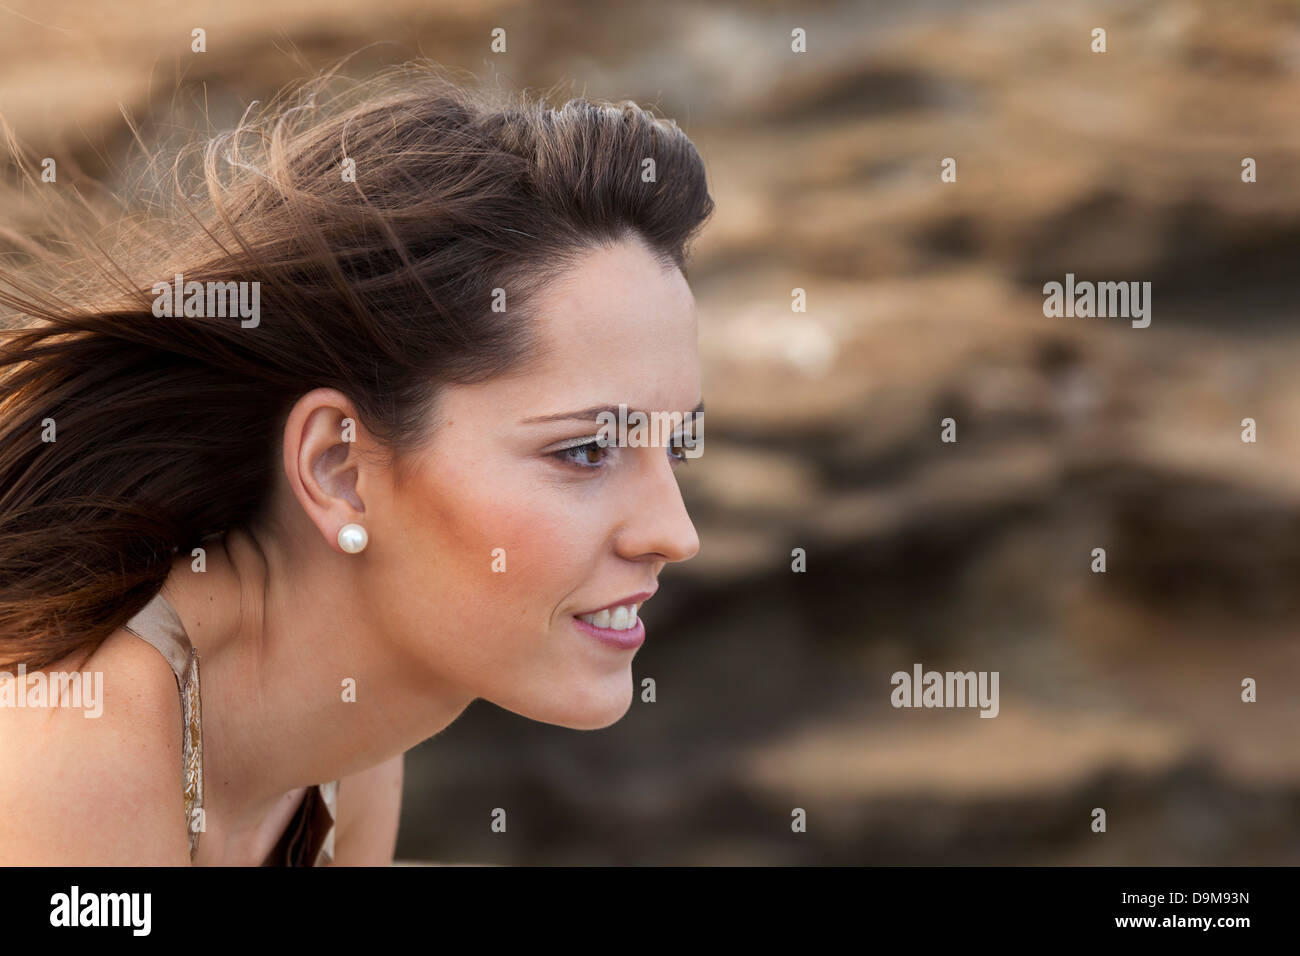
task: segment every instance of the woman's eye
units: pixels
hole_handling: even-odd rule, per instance
[[[562,461],[573,464],[581,468],[592,469],[601,467],[603,462],[607,456],[608,449],[594,440],[583,444],[568,447],[554,453],[555,457]]]
[[[596,470],[607,466],[610,458],[611,446],[602,445],[596,438],[583,443],[573,445],[553,452],[551,457],[585,470]],[[687,463],[694,456],[686,453],[693,447],[679,435],[673,437],[665,450],[675,465]]]
[[[693,445],[687,443],[682,435],[675,435],[668,447],[668,453],[675,463],[687,464],[695,455],[686,454],[688,450],[693,450]]]

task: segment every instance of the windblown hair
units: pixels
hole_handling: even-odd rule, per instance
[[[269,503],[286,414],[300,396],[317,387],[337,388],[355,403],[361,424],[396,456],[425,440],[439,385],[480,381],[524,365],[538,349],[530,308],[540,290],[589,249],[636,237],[666,266],[686,270],[689,243],[714,210],[700,154],[676,124],[633,104],[572,99],[555,109],[541,99],[460,85],[438,68],[406,66],[359,85],[321,76],[242,119],[236,129],[184,149],[168,164],[151,157],[154,181],[166,181],[168,202],[122,201],[109,233],[57,244],[0,230],[10,248],[0,275],[0,544],[0,667],[43,667],[78,650],[92,651],[159,591],[175,559],[210,537],[257,520]],[[236,316],[155,316],[153,287],[179,273],[189,281],[260,283],[260,322],[249,328]],[[493,310],[494,290],[505,290],[506,311]],[[33,157],[16,156],[25,168],[39,167]],[[30,180],[31,191],[60,189]]]

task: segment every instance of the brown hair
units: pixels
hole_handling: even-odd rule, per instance
[[[92,650],[159,591],[177,553],[257,517],[269,498],[284,417],[298,397],[316,387],[335,387],[354,401],[362,424],[395,452],[420,443],[439,384],[477,382],[520,365],[536,347],[527,319],[536,292],[590,247],[638,236],[662,263],[685,270],[689,242],[713,211],[700,154],[673,121],[655,117],[635,104],[572,99],[555,109],[529,97],[461,86],[438,68],[406,66],[336,91],[337,77],[328,73],[243,119],[235,130],[183,151],[165,168],[176,201],[161,215],[156,201],[115,220],[111,252],[96,237],[70,257],[46,243],[20,240],[18,267],[0,269],[0,304],[11,311],[0,327],[0,667],[42,667],[79,649]],[[237,317],[155,316],[153,287],[178,273],[188,282],[260,282],[260,323],[249,328]],[[491,310],[495,289],[506,290],[507,312]],[[43,440],[47,419],[54,422],[54,441]],[[344,159],[355,161],[355,177],[344,174]]]

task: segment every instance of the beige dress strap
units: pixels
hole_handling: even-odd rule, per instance
[[[178,687],[182,715],[185,823],[189,838],[191,862],[197,853],[200,833],[205,829],[203,818],[203,798],[201,701],[199,689],[199,659],[197,650],[193,647],[175,610],[159,592],[144,608],[127,622],[126,629],[155,647],[171,665]]]

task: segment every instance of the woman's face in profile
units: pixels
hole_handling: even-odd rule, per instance
[[[654,590],[665,563],[690,559],[699,549],[698,539],[679,492],[675,473],[688,459],[666,423],[646,446],[572,447],[577,440],[594,440],[600,425],[592,409],[609,407],[678,414],[688,424],[702,397],[694,300],[682,273],[662,267],[638,241],[590,252],[577,267],[543,293],[538,310],[544,353],[528,370],[470,386],[450,386],[441,391],[432,438],[394,481],[383,533],[392,545],[373,549],[374,610],[384,633],[400,644],[401,655],[426,672],[431,686],[447,687],[538,721],[579,729],[606,727],[623,716],[631,703],[633,649],[610,647],[574,618]]]

